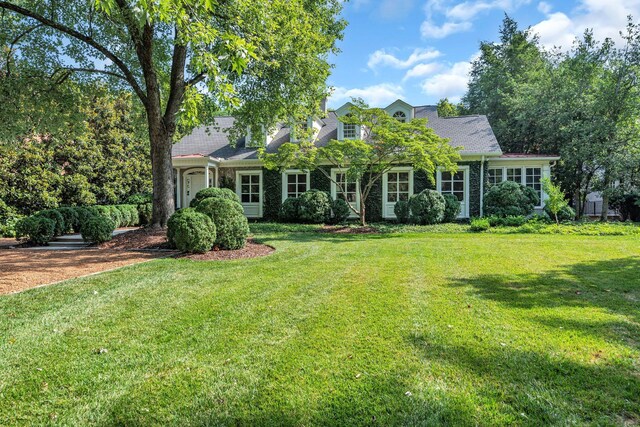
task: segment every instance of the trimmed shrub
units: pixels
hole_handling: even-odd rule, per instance
[[[471,220],[470,226],[470,230],[476,232],[480,232],[488,230],[490,227],[490,223],[488,219],[486,218],[475,218]]]
[[[126,199],[126,204],[133,205],[138,205],[148,203],[152,203],[152,201],[153,197],[151,193],[137,193],[130,196]]]
[[[523,216],[512,216],[502,217],[494,216],[486,217],[492,227],[499,226],[518,227],[523,225],[527,222],[527,218]]]
[[[55,233],[56,222],[48,217],[39,215],[34,215],[32,216],[23,218],[16,223],[15,230],[15,238],[20,239],[25,238],[30,243],[41,245],[45,245],[54,237]]]
[[[115,225],[115,228],[122,227],[124,224],[124,219],[122,214],[118,208],[116,206],[112,205],[105,206],[108,210],[108,215]]]
[[[445,205],[444,213],[443,222],[451,222],[455,221],[460,213],[461,209],[460,202],[457,197],[452,194],[443,194]]]
[[[236,193],[228,188],[224,188],[208,187],[210,188],[205,188],[197,192],[194,198],[190,203],[190,207],[196,207],[203,200],[207,198],[221,198],[230,200],[240,202],[240,200]]]
[[[38,216],[48,218],[54,222],[54,235],[57,236],[65,234],[69,227],[65,223],[63,215],[56,209],[48,209],[36,213],[34,216]]]
[[[241,204],[238,202],[223,198],[206,198],[199,203],[196,208],[197,211],[205,214],[211,218],[216,227],[217,236],[214,245],[224,249],[239,249],[245,246],[247,236],[249,232],[248,222],[244,214]]]
[[[123,204],[114,206],[120,211],[122,217],[122,221],[121,226],[129,226],[127,227],[135,226],[139,224],[139,216],[138,211],[136,206],[127,204]]]
[[[65,233],[74,230],[78,223],[78,214],[75,208],[71,207],[61,207],[56,209],[63,217],[65,225]]]
[[[410,215],[410,211],[409,202],[401,200],[395,203],[394,208],[394,212],[396,219],[398,223],[408,223]]]
[[[560,210],[557,214],[558,221],[562,222],[565,221],[571,221],[575,219],[575,210],[567,205],[560,209]],[[544,212],[551,218],[555,220],[555,216],[551,212],[545,204]]]
[[[298,211],[299,215],[299,219],[303,222],[312,223],[322,223],[326,222],[330,219],[332,199],[326,192],[312,189],[305,192],[299,196],[299,207]]]
[[[15,237],[15,229],[16,223],[24,217],[19,214],[16,209],[11,206],[7,205],[4,201],[0,199],[0,237]]]
[[[409,202],[410,214],[410,218],[413,223],[424,225],[442,222],[444,217],[445,203],[444,197],[435,190],[426,189],[421,192],[410,197]]]
[[[298,221],[299,217],[299,202],[298,198],[290,197],[285,199],[281,206],[279,215],[282,220],[288,222],[294,222]]]
[[[332,221],[335,223],[344,223],[349,217],[351,213],[351,209],[350,209],[349,205],[344,198],[339,197],[333,201],[331,206],[332,214]]]
[[[194,253],[203,253],[211,250],[216,240],[216,227],[210,217],[191,208],[186,208],[175,213],[170,218],[168,222],[168,235],[171,234],[171,239],[175,247],[180,251]]]
[[[538,196],[534,190],[512,181],[505,181],[491,187],[484,197],[484,211],[486,215],[503,217],[512,216],[526,216],[531,214],[538,201]]]
[[[72,227],[74,232],[80,233],[82,227],[87,220],[91,217],[99,214],[95,211],[88,207],[76,207],[72,208],[75,212],[76,221]]]
[[[152,203],[146,203],[137,205],[137,209],[139,217],[139,225],[147,225],[151,224],[152,220],[153,207]]]
[[[113,231],[116,227],[112,219],[99,215],[93,215],[85,221],[81,229],[81,233],[83,240],[93,243],[102,243],[111,240]]]

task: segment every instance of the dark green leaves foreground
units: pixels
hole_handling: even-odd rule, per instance
[[[446,423],[452,425],[634,424],[640,420],[640,274],[640,251],[637,236],[589,236],[434,234],[343,236],[314,233],[259,235],[278,249],[273,255],[260,259],[226,262],[200,262],[166,259],[0,298],[0,424],[199,425],[405,425]]]

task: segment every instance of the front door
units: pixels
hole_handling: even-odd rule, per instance
[[[461,207],[459,218],[468,218],[469,215],[468,210],[468,169],[466,168],[460,167],[457,172],[453,173],[446,171],[441,172],[439,189],[442,194],[452,194],[459,200]]]
[[[204,172],[194,172],[189,174],[185,175],[184,190],[185,188],[186,205],[184,206],[189,206],[191,200],[195,198],[196,193],[205,187],[205,179]]]

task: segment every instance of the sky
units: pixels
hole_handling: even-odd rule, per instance
[[[344,39],[337,44],[342,51],[330,60],[336,65],[328,83],[335,89],[329,100],[329,107],[337,108],[354,97],[362,97],[370,106],[383,107],[400,98],[414,105],[436,104],[439,99],[446,97],[457,103],[466,90],[471,61],[478,56],[480,41],[497,41],[499,27],[506,13],[518,22],[521,28],[531,27],[539,36],[542,44],[549,49],[555,46],[568,50],[576,36],[580,36],[587,29],[592,29],[599,40],[610,37],[620,44],[619,30],[624,29],[628,14],[640,22],[640,0],[470,0],[464,1],[442,0],[352,0],[344,4],[343,16],[349,23],[344,33]]]

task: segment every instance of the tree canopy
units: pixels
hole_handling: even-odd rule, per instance
[[[150,2],[146,0],[21,0],[17,1],[0,1],[1,19],[24,36],[5,39],[11,47],[11,57],[19,59],[43,76],[72,75],[79,80],[100,79],[108,82],[110,87],[131,90],[139,100],[146,114],[153,174],[154,208],[154,224],[164,226],[174,208],[171,146],[181,123],[186,131],[198,123],[198,110],[207,107],[232,109],[237,119],[233,132],[240,134],[250,128],[269,127],[286,118],[311,114],[326,91],[325,83],[330,70],[327,55],[337,51],[335,43],[346,24],[339,17],[341,2],[337,0],[247,0],[222,1],[210,0],[161,0]]]
[[[379,108],[370,108],[360,100],[354,100],[348,115],[339,118],[342,123],[355,125],[362,132],[358,139],[331,140],[326,146],[318,147],[312,138],[296,143],[286,143],[281,145],[277,153],[268,153],[263,149],[259,155],[267,168],[276,169],[298,168],[304,170],[319,170],[334,183],[341,196],[347,199],[347,189],[342,181],[338,181],[321,165],[329,165],[344,170],[348,182],[355,182],[360,206],[349,204],[351,210],[359,215],[362,225],[366,223],[365,203],[372,189],[385,173],[398,164],[412,164],[415,170],[423,170],[432,181],[437,167],[449,170],[456,170],[456,163],[460,158],[459,150],[451,146],[446,139],[439,136],[428,126],[427,119],[415,119],[405,122],[395,119]]]

